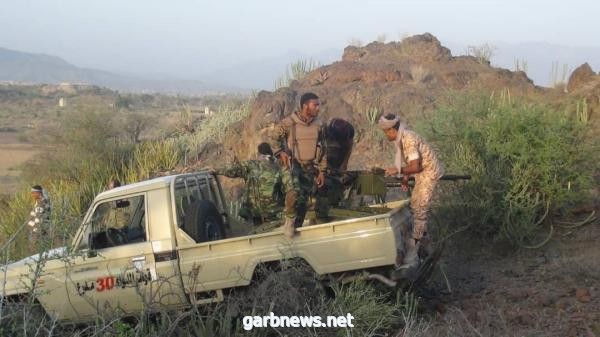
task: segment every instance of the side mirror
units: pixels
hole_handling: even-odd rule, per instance
[[[98,256],[97,252],[95,251],[97,250],[91,249],[89,251],[88,249],[87,256],[89,258],[93,258]]]

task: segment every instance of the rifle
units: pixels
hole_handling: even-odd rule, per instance
[[[402,183],[402,179],[397,177],[385,177],[385,170],[381,168],[373,168],[369,170],[362,170],[346,171],[341,174],[340,181],[343,185],[348,187],[352,186],[357,190],[359,194],[370,195],[385,195],[388,188],[397,187],[401,187]],[[471,175],[457,175],[449,174],[441,177],[440,180],[452,181],[463,180],[471,180]],[[414,186],[415,182],[415,177],[409,177],[409,186]]]
[[[443,175],[440,179],[440,180],[451,181],[466,180],[470,180],[472,178],[471,175],[458,175],[451,174],[447,175]],[[402,183],[402,178],[394,177],[385,177],[385,183],[386,187],[401,187]],[[409,177],[409,184],[414,184],[415,183],[415,179],[413,176]]]

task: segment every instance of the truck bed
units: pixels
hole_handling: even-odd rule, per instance
[[[385,207],[390,210],[384,213],[350,219],[333,221],[328,223],[298,228],[296,236],[291,239],[285,237],[279,228],[263,233],[198,244],[184,244],[177,247],[181,272],[186,293],[195,293],[247,285],[250,283],[256,266],[261,263],[291,258],[302,258],[319,274],[324,274],[390,265],[395,263],[395,244],[393,231],[391,225],[392,221],[398,222],[409,221],[408,200],[400,200],[372,207],[377,208]]]

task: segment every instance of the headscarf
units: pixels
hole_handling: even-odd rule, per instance
[[[379,120],[378,123],[378,127],[383,130],[385,130],[389,129],[393,127],[398,123],[400,122],[400,120],[398,116],[394,116],[394,119],[389,120],[391,119],[384,118],[386,117],[382,115]]]
[[[393,119],[388,119],[387,120],[386,115],[382,115],[379,120],[378,123],[378,127],[384,131],[393,127],[398,123],[399,125],[398,130],[407,129],[407,125],[401,120],[399,116],[395,115]]]

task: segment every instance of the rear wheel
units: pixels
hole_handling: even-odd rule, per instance
[[[222,217],[214,204],[207,200],[201,200],[191,204],[185,215],[184,229],[197,243],[219,240],[225,238],[225,230]]]

